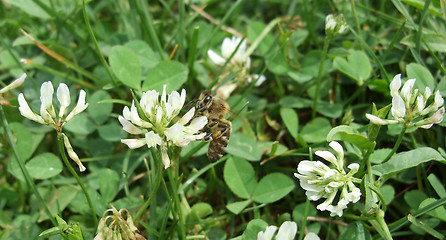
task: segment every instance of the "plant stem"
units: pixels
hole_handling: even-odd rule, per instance
[[[319,95],[319,91],[322,77],[323,73],[325,60],[328,50],[329,43],[330,41],[329,37],[326,36],[324,42],[324,44],[322,52],[321,60],[319,68],[318,76],[316,84],[316,89],[314,97],[312,112],[312,119],[314,119],[316,115],[317,105]]]
[[[384,231],[384,235],[385,239],[390,240],[388,239],[393,239],[384,218],[384,211],[381,210],[380,209],[376,215],[376,219],[379,224],[379,225],[382,229]]]
[[[406,124],[404,122],[400,135],[399,134],[398,138],[392,150],[385,159],[382,163],[384,163],[386,162],[394,155],[398,148],[401,142],[407,128]]]
[[[22,160],[20,156],[16,147],[12,133],[9,127],[9,125],[4,113],[3,106],[0,105],[0,117],[2,121],[6,136],[15,156],[15,158],[19,166],[21,171],[23,174],[28,185],[31,189],[36,197],[38,201],[42,206],[43,207],[45,212],[54,226],[58,226],[57,222],[56,221],[49,210],[45,202],[42,197],[38,191],[36,186],[33,181]]]
[[[303,239],[305,235],[305,231],[307,220],[307,219],[309,212],[310,201],[309,198],[306,198],[305,207],[304,215],[302,225],[299,234],[298,240],[302,240]]]
[[[93,207],[93,205],[90,197],[85,186],[82,182],[80,178],[72,166],[67,158],[65,151],[65,148],[63,136],[61,133],[58,133],[58,140],[59,150],[63,160],[68,169],[73,176],[74,177],[81,188],[83,192],[89,206],[90,210],[90,212],[92,215],[95,226],[96,228],[98,225],[98,221],[97,216]]]
[[[145,203],[141,207],[136,214],[134,219],[135,223],[141,216],[149,206],[153,199],[155,197],[159,187],[162,179],[163,171],[161,161],[157,161],[160,159],[155,159],[156,169],[156,179],[154,187],[153,187],[149,197]],[[155,155],[157,154],[152,154],[152,156]]]
[[[185,225],[184,224],[182,216],[181,205],[178,194],[178,184],[179,186],[178,178],[175,177],[173,172],[176,170],[172,167],[178,168],[180,166],[172,166],[170,167],[172,168],[167,170],[169,180],[172,190],[172,195],[174,200],[174,204],[175,206],[178,219],[179,227],[179,234],[180,239],[186,239]],[[173,161],[173,165],[175,165],[179,164],[179,161]]]

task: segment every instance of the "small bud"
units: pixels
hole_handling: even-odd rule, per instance
[[[5,87],[1,89],[0,90],[0,94],[2,94],[6,92],[11,90],[12,89],[16,88],[23,84],[26,77],[27,77],[26,73],[23,73],[19,78],[15,80]]]

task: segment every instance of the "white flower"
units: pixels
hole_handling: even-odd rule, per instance
[[[332,14],[330,14],[326,16],[325,23],[325,31],[327,36],[333,36],[338,34],[342,34],[348,27],[348,26],[342,14],[335,16]]]
[[[238,45],[239,47],[235,53],[231,60],[232,63],[237,64],[243,65],[249,63],[249,58],[246,54],[247,46],[246,40],[242,40],[242,38],[238,37],[233,37],[231,38],[225,38],[223,41],[221,49],[222,57],[213,51],[212,50],[208,50],[208,55],[213,62],[218,65],[223,65],[229,58],[236,49]]]
[[[297,230],[297,225],[295,222],[289,221],[285,221],[280,227],[278,232],[275,238],[277,240],[293,240],[296,234]],[[277,227],[275,226],[267,226],[265,230],[266,231],[260,231],[257,236],[257,240],[270,240],[273,238],[275,231],[276,233]]]
[[[63,125],[67,122],[74,116],[83,111],[88,107],[88,103],[85,103],[85,92],[81,89],[79,96],[78,104],[66,118],[64,117],[66,109],[70,103],[70,93],[66,84],[61,83],[57,90],[57,98],[60,104],[59,114],[56,114],[52,101],[53,97],[54,89],[51,81],[43,83],[40,91],[41,93],[40,98],[41,102],[40,115],[36,114],[31,110],[22,93],[18,94],[19,109],[20,113],[25,117],[36,122],[53,127],[57,132],[61,132]]]
[[[439,90],[436,91],[433,102],[429,105],[427,104],[432,92],[430,88],[426,86],[424,93],[421,93],[418,89],[414,89],[415,79],[408,79],[401,89],[401,74],[397,74],[390,84],[390,93],[392,97],[392,104],[391,113],[394,119],[386,120],[370,114],[366,114],[366,116],[373,124],[380,125],[384,125],[400,123],[404,123],[410,126],[415,126],[425,128],[429,128],[434,124],[440,123],[443,119],[444,109],[442,109],[444,102]],[[433,112],[436,112],[431,116],[423,119],[423,117]],[[415,122],[411,122],[414,120],[418,120]]]
[[[300,180],[300,185],[306,191],[306,195],[311,201],[316,201],[323,198],[327,199],[316,207],[323,212],[326,210],[331,212],[331,216],[342,216],[343,212],[343,209],[347,208],[348,202],[355,202],[359,201],[361,194],[360,190],[352,183],[360,181],[352,176],[359,170],[359,164],[353,163],[347,166],[350,171],[347,174],[344,168],[344,152],[342,146],[337,142],[333,141],[329,145],[336,152],[337,156],[328,151],[316,151],[315,154],[331,163],[336,169],[331,168],[319,161],[311,161],[305,160],[300,162],[297,169],[298,173],[293,174]],[[339,190],[342,190],[337,205],[333,205],[333,202],[336,197]]]
[[[1,89],[0,90],[0,94],[2,94],[9,91],[10,90],[18,87],[23,84],[26,77],[27,77],[26,73],[24,73],[17,79],[12,82],[8,85]]]
[[[167,153],[168,145],[174,145],[180,147],[184,147],[188,145],[190,141],[200,140],[206,133],[198,133],[207,123],[207,118],[203,116],[194,118],[195,108],[190,109],[182,118],[177,121],[172,121],[177,117],[185,102],[186,96],[186,92],[183,88],[181,94],[176,91],[172,91],[167,97],[166,92],[166,86],[165,84],[161,95],[155,90],[144,92],[139,102],[142,112],[138,112],[136,105],[133,101],[131,108],[124,107],[123,112],[123,116],[119,116],[118,119],[126,132],[137,135],[144,134],[144,138],[130,139],[121,139],[121,142],[125,144],[132,149],[141,147],[145,145],[149,148],[154,147],[159,147],[163,163],[165,168],[170,167],[170,160]]]
[[[67,136],[61,132],[65,123],[69,121],[72,117],[86,109],[88,105],[85,102],[85,92],[81,89],[79,97],[78,104],[66,118],[64,117],[66,108],[70,105],[70,94],[67,85],[63,83],[60,84],[57,90],[57,98],[60,104],[59,114],[56,114],[52,101],[54,90],[52,83],[49,81],[43,83],[40,90],[41,93],[40,98],[41,102],[40,115],[36,114],[31,110],[22,93],[18,94],[19,112],[25,117],[40,124],[47,125],[55,129],[58,133],[63,135],[64,144],[67,150],[69,157],[77,163],[81,172],[86,169],[81,162],[72,147]]]
[[[320,240],[320,239],[317,234],[313,233],[314,232],[309,232],[304,238],[303,240]]]
[[[243,80],[242,83],[251,82],[254,80],[257,80],[255,86],[259,86],[266,80],[266,76],[255,74],[249,75],[249,69],[251,64],[251,60],[247,53],[247,42],[239,37],[234,37],[230,38],[224,38],[221,49],[221,56],[212,50],[208,50],[208,55],[211,61],[218,65],[224,65],[228,60],[227,73],[222,75],[225,76],[231,73],[239,71],[238,76],[235,80]],[[221,98],[226,99],[229,95],[235,88],[237,86],[236,81],[232,81],[234,82],[229,82],[219,88],[226,88],[219,92],[217,89],[217,93]],[[233,57],[229,60],[230,56],[234,53]]]

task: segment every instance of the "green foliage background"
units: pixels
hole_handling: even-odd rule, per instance
[[[80,174],[93,201],[94,209],[99,218],[111,203],[116,209],[127,208],[134,215],[155,186],[154,157],[146,147],[131,151],[119,140],[128,137],[117,120],[124,106],[132,102],[131,88],[139,95],[144,91],[155,89],[160,92],[164,83],[168,91],[186,89],[188,102],[192,104],[202,91],[221,83],[237,80],[238,75],[212,63],[206,53],[210,48],[219,53],[222,39],[237,34],[247,40],[252,59],[250,73],[264,74],[268,80],[256,88],[253,83],[239,86],[227,100],[231,108],[232,133],[226,156],[217,163],[210,163],[206,156],[207,145],[195,141],[182,151],[179,168],[181,185],[178,193],[173,192],[166,177],[149,208],[136,222],[142,234],[150,239],[181,239],[179,228],[184,228],[190,239],[255,239],[258,231],[269,225],[279,226],[285,220],[295,221],[299,227],[297,239],[302,239],[307,230],[329,239],[366,239],[386,237],[374,218],[377,209],[386,209],[385,221],[393,237],[442,238],[445,234],[445,134],[442,123],[429,129],[408,129],[396,154],[389,162],[380,164],[394,145],[402,126],[371,127],[364,114],[372,112],[372,102],[380,109],[391,103],[388,85],[395,74],[402,73],[404,78],[417,78],[415,87],[423,91],[426,85],[446,96],[446,70],[444,66],[446,47],[446,8],[443,0],[340,1],[308,0],[240,0],[236,1],[192,0],[129,1],[3,0],[0,6],[0,81],[5,85],[25,72],[28,76],[23,87],[3,95],[5,119],[14,136],[14,144],[51,213],[57,214],[70,223],[79,223],[86,239],[92,239],[96,231],[87,203],[80,188],[60,161],[56,133],[21,116],[17,108],[17,94],[23,91],[32,109],[38,112],[40,84],[51,80],[55,86],[64,81],[76,95],[83,88],[87,93],[88,109],[71,120],[64,128],[75,150],[87,167],[87,172]],[[312,159],[314,150],[327,149],[327,143],[334,140],[343,142],[347,163],[360,162],[362,170],[367,167],[362,159],[370,157],[370,166],[379,182],[377,191],[383,195],[378,206],[370,198],[371,194],[363,182],[361,201],[350,205],[342,218],[329,217],[329,213],[317,211],[314,204],[309,202],[293,175],[300,160]],[[3,126],[0,141],[0,239],[37,239],[40,232],[53,226],[23,177]],[[326,57],[322,57],[325,38],[325,16],[332,13],[344,15],[350,30],[331,39]],[[174,194],[180,196],[184,226],[180,226],[172,213]],[[324,64],[319,91],[315,88],[322,58]],[[23,34],[20,28],[49,49],[45,51]],[[78,96],[71,96],[73,106]],[[319,101],[314,109],[314,97]]]

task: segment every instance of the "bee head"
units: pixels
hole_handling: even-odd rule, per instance
[[[209,92],[208,91],[204,91],[206,92],[201,93],[200,97],[197,103],[197,109],[200,110],[206,110],[211,105],[213,98]]]

